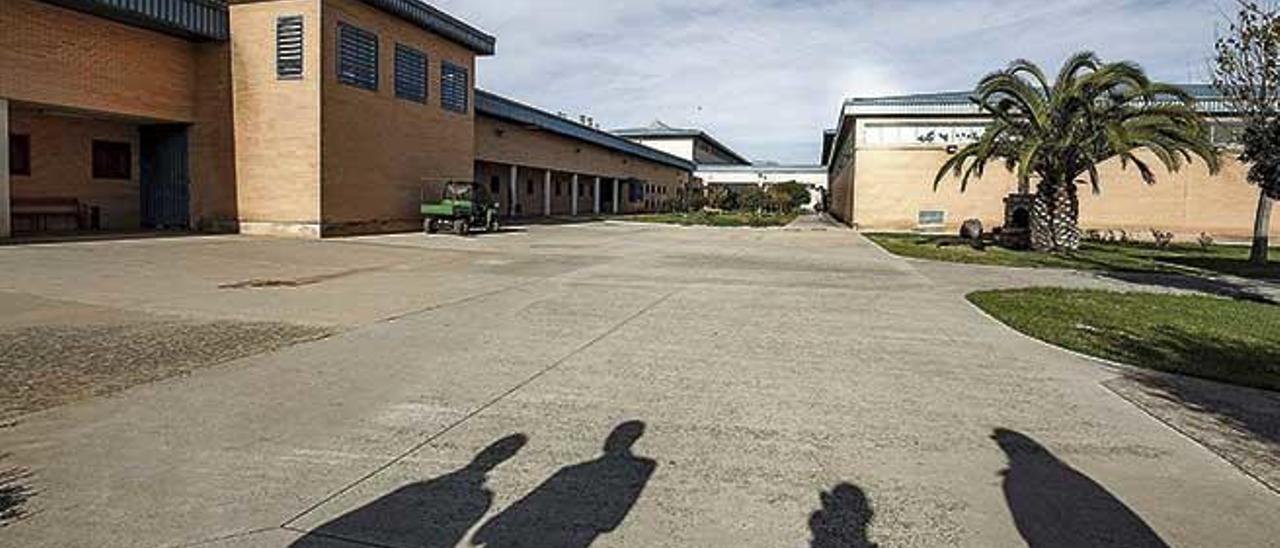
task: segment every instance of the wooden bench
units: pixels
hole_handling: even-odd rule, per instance
[[[82,230],[86,223],[86,208],[75,198],[53,197],[31,198],[15,198],[11,200],[10,209],[15,231],[22,232],[43,232],[48,231],[49,221],[53,219],[70,220],[75,230]]]

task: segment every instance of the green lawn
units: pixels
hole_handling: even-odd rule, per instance
[[[1018,267],[1061,268],[1088,270],[1195,273],[1196,269],[1207,270],[1253,278],[1280,280],[1280,249],[1272,250],[1273,259],[1265,268],[1248,264],[1248,247],[1213,245],[1206,248],[1196,245],[1175,245],[1163,250],[1144,243],[1107,243],[1085,242],[1079,252],[1072,255],[1057,255],[1027,251],[1017,251],[989,245],[984,251],[975,249],[953,236],[906,234],[874,233],[867,236],[890,252],[901,256],[951,262]]]
[[[798,217],[798,213],[784,213],[712,212],[698,212],[694,213],[672,213],[633,215],[620,218],[627,221],[673,224],[688,226],[698,225],[703,226],[728,227],[767,227],[786,226]]]
[[[1152,294],[1043,288],[977,292],[967,296],[970,301],[1001,321],[1030,336],[1079,352],[1145,368],[1173,372],[1257,388],[1280,390],[1280,306],[1202,296]]]

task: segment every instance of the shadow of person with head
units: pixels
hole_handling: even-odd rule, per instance
[[[1043,446],[1027,436],[1011,430],[996,429],[992,437],[1008,457],[1009,467],[1001,472],[1003,491],[1019,532],[1030,548],[1103,547],[1168,547],[1161,538],[1134,512],[1102,486],[1057,458]]]
[[[836,485],[830,492],[820,492],[821,509],[813,513],[808,521],[812,536],[810,548],[877,548],[878,545],[868,539],[868,528],[874,517],[874,511],[864,491],[857,486],[847,483]]]
[[[644,422],[632,421],[617,426],[606,440],[603,455],[593,460],[562,468],[530,493],[485,523],[472,538],[472,544],[495,548],[526,547],[551,548],[580,548],[589,546],[601,535],[615,530],[623,521],[646,486],[657,465],[655,460],[635,456],[631,448],[644,433]]]
[[[430,480],[407,485],[371,503],[328,522],[292,544],[292,548],[332,546],[326,542],[337,539],[395,548],[454,548],[466,534],[491,508],[495,493],[486,487],[489,472],[514,456],[529,440],[524,434],[515,434],[497,441],[483,450],[464,468]]]

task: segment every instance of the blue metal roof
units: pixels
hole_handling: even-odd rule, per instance
[[[48,3],[96,15],[108,19],[192,40],[227,40],[229,36],[229,24],[226,2],[222,0],[43,0]]]
[[[826,173],[827,167],[820,165],[772,165],[768,164],[750,165],[705,165],[698,165],[698,171],[703,172],[735,172],[790,173],[794,172],[799,173]]]
[[[43,0],[49,3],[89,13],[121,22],[189,39],[222,41],[229,38],[228,0]],[[480,55],[493,55],[497,39],[419,0],[361,0],[368,4],[462,45]]]
[[[951,91],[945,92],[872,97],[862,97],[850,98],[845,101],[846,110],[855,115],[878,115],[909,114],[914,115],[983,114],[972,100],[973,91]],[[1211,114],[1229,114],[1231,110],[1222,96],[1211,84],[1180,84],[1178,86],[1196,98],[1198,110]]]
[[[589,143],[633,156],[692,172],[695,167],[693,163],[684,159],[634,142],[619,136],[577,123],[525,104],[477,88],[475,109],[478,114],[536,127],[565,137]]]

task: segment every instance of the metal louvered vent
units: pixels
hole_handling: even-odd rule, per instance
[[[427,95],[428,59],[423,52],[401,44],[396,44],[395,57],[395,94],[399,98],[422,103],[426,103]]]
[[[340,23],[338,27],[338,79],[341,83],[377,92],[379,82],[378,73],[378,35],[350,25]]]
[[[458,113],[465,114],[469,112],[470,78],[468,69],[445,61],[442,65],[441,74],[441,106],[446,110]]]
[[[304,71],[303,42],[304,29],[302,16],[288,16],[278,18],[276,24],[276,69],[278,79],[286,80],[301,79]]]

